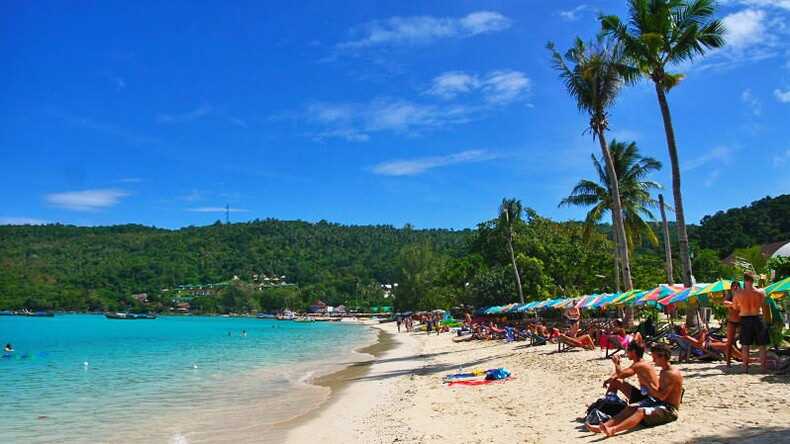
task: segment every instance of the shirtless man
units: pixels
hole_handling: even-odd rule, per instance
[[[725,306],[731,306],[738,310],[740,317],[740,341],[743,348],[742,357],[746,372],[748,373],[750,357],[750,345],[758,345],[760,352],[760,359],[763,370],[766,370],[766,358],[768,339],[768,330],[763,319],[763,313],[770,313],[770,310],[764,310],[766,296],[762,290],[754,288],[754,274],[747,272],[744,276],[744,288],[735,295],[732,301],[724,301]]]
[[[650,390],[656,390],[659,386],[659,379],[652,365],[643,360],[644,348],[641,344],[634,341],[628,344],[626,353],[632,364],[627,368],[621,370],[620,363],[620,357],[616,355],[611,358],[614,364],[615,371],[613,375],[603,383],[607,388],[607,394],[620,392],[624,394],[630,403],[635,403],[646,399]],[[624,380],[636,375],[639,383],[639,388],[635,387]]]
[[[612,419],[598,426],[587,424],[588,430],[595,433],[602,433],[608,437],[612,436],[618,433],[633,429],[641,423],[649,427],[666,424],[677,420],[683,391],[683,378],[679,370],[671,366],[670,362],[671,350],[663,344],[656,344],[651,350],[653,361],[662,369],[659,378],[659,385],[657,389],[650,389],[649,397],[638,403],[630,405]]]

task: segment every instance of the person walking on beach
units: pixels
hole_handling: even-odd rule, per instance
[[[615,373],[603,383],[607,388],[607,394],[615,394],[619,391],[625,395],[630,403],[639,402],[647,398],[648,394],[651,389],[655,391],[659,386],[659,379],[654,367],[643,359],[644,347],[636,341],[632,341],[628,345],[626,353],[629,359],[633,362],[628,368],[620,369],[620,358],[617,354],[611,357],[614,366]],[[635,387],[625,380],[636,375],[639,384],[639,388]]]
[[[727,306],[733,306],[738,311],[740,318],[740,341],[743,348],[743,361],[746,372],[748,373],[750,360],[750,346],[755,345],[759,346],[761,367],[767,370],[766,361],[768,338],[768,331],[763,316],[770,316],[770,310],[763,308],[766,304],[764,291],[754,288],[755,276],[748,271],[744,276],[744,288],[735,295],[732,302],[723,302]]]
[[[399,315],[397,316],[396,317],[396,321],[397,329],[400,334],[401,330],[402,319],[400,315]]]
[[[650,388],[647,398],[636,404],[627,407],[620,413],[610,420],[598,425],[586,424],[588,430],[595,433],[602,433],[608,437],[634,428],[640,424],[650,427],[666,424],[677,420],[683,392],[683,377],[679,370],[670,365],[671,350],[663,344],[655,344],[650,351],[654,362],[662,369],[659,376],[659,384],[657,389]]]
[[[736,332],[738,332],[740,324],[740,315],[738,309],[732,305],[725,304],[727,311],[727,340],[726,362],[727,368],[731,366],[732,351],[735,347]],[[724,300],[727,301],[732,302],[734,297],[740,290],[740,284],[737,282],[732,282],[730,291]]]

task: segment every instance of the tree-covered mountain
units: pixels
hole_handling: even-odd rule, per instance
[[[149,293],[152,309],[168,309],[172,294],[160,290],[183,284],[203,284],[226,281],[237,274],[242,281],[215,296],[196,299],[192,307],[211,312],[270,310],[285,306],[302,309],[318,297],[330,304],[366,305],[382,304],[380,283],[398,283],[396,306],[403,309],[440,307],[459,304],[484,305],[517,301],[507,231],[498,219],[481,222],[475,230],[423,230],[385,226],[347,226],[325,222],[266,220],[170,230],[135,225],[84,227],[58,225],[32,226],[0,226],[0,309],[112,310],[135,306],[134,293]],[[526,300],[559,295],[575,295],[614,290],[613,255],[610,228],[604,224],[587,237],[581,222],[553,222],[529,209],[513,228],[513,249]],[[734,273],[719,260],[737,247],[790,238],[790,194],[704,217],[700,226],[690,226],[694,273],[698,281],[710,281]],[[663,245],[636,244],[632,261],[634,286],[648,289],[665,281]],[[283,275],[298,288],[255,291],[243,283],[254,274]],[[677,252],[674,228],[671,241]],[[680,282],[677,265],[675,282]]]

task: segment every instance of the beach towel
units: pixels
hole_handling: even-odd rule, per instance
[[[505,379],[496,380],[490,379],[480,380],[458,381],[451,382],[448,387],[459,386],[474,386],[485,385],[493,383],[502,383],[510,379],[509,377]]]

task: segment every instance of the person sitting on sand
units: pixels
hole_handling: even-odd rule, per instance
[[[638,403],[630,405],[612,419],[599,425],[586,424],[588,430],[595,433],[602,433],[608,437],[634,428],[640,424],[650,427],[669,423],[677,420],[683,391],[683,377],[679,370],[671,366],[670,362],[671,350],[663,344],[657,344],[652,347],[651,352],[653,360],[661,369],[658,388],[649,390],[649,397]]]
[[[695,348],[703,351],[710,350],[714,350],[721,353],[728,353],[737,360],[742,360],[742,356],[740,350],[733,345],[732,349],[728,351],[728,343],[725,341],[721,341],[709,336],[707,328],[703,326],[696,338],[688,335],[685,327],[680,327],[681,335],[678,337]]]
[[[604,382],[604,387],[607,387],[607,394],[611,393],[615,394],[619,391],[624,394],[630,403],[639,402],[646,398],[650,389],[656,390],[659,385],[658,375],[651,364],[642,359],[644,352],[644,347],[640,344],[636,342],[632,342],[628,345],[626,353],[628,358],[633,363],[627,368],[621,370],[620,363],[620,357],[614,354],[611,358],[614,365],[614,374]],[[639,383],[639,388],[635,387],[625,380],[635,375]]]

